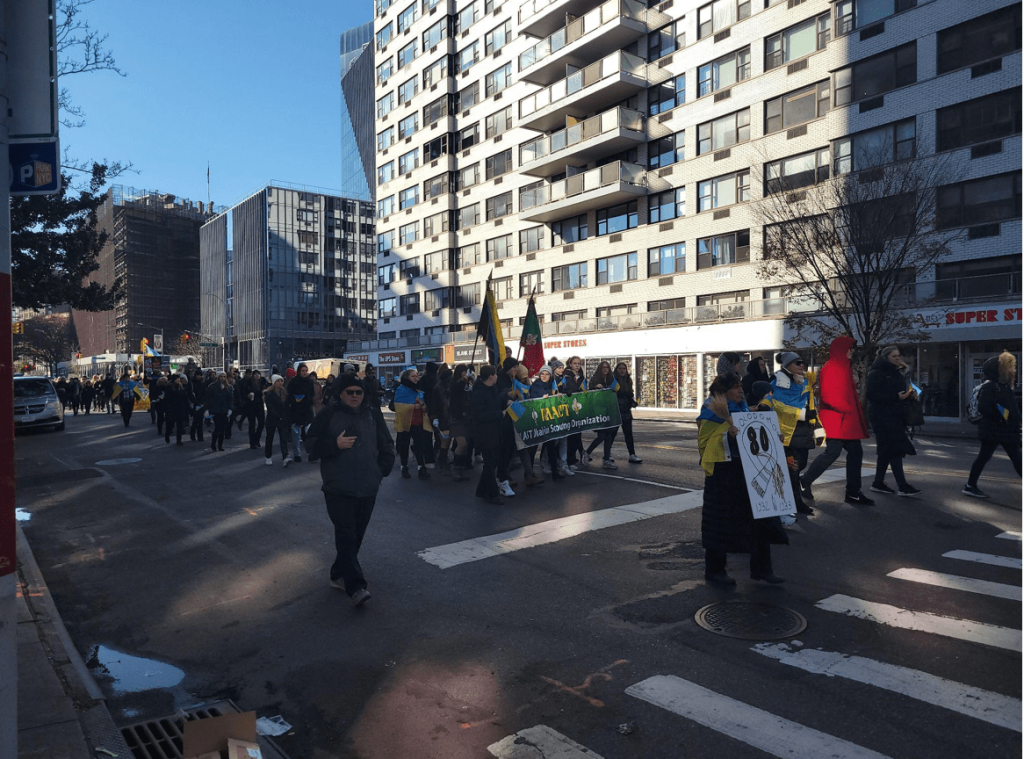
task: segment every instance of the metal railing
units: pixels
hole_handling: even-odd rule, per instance
[[[567,77],[524,98],[519,101],[519,114],[522,119],[544,108],[560,101],[621,72],[629,73],[647,80],[647,63],[637,56],[622,51],[618,51],[586,67],[575,72]]]
[[[520,191],[520,210],[524,211],[544,204],[551,203],[608,185],[620,182],[638,186],[647,186],[647,172],[639,165],[618,161],[610,164],[570,176],[561,181]]]
[[[646,8],[636,0],[609,0],[597,8],[571,21],[565,26],[529,48],[519,55],[519,68],[521,72],[550,56],[588,34],[592,33],[606,24],[625,18],[646,23]]]
[[[929,300],[944,301],[955,301],[1018,296],[1022,294],[1021,272],[1006,273],[912,283],[906,286],[906,297],[914,302],[920,302]]]
[[[547,322],[542,325],[543,336],[642,329],[669,326],[681,326],[757,318],[785,317],[789,309],[788,298],[777,298],[728,304],[689,307],[653,312]]]
[[[522,3],[518,12],[518,20],[520,24],[524,24],[524,20],[531,18],[559,0],[527,0],[527,2]]]
[[[520,166],[570,148],[589,139],[623,128],[635,131],[643,131],[645,116],[640,112],[622,107],[618,107],[589,118],[546,136],[520,145]]]

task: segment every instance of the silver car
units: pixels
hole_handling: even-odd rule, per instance
[[[13,377],[14,385],[14,420],[16,429],[24,429],[38,427],[51,427],[58,432],[65,429],[64,411],[54,386],[49,378],[34,376]]]

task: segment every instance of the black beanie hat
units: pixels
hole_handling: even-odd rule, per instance
[[[350,386],[356,386],[363,387],[363,381],[354,374],[347,373],[342,375],[337,379],[335,381],[333,387],[339,392]]]

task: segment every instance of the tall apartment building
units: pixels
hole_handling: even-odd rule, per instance
[[[342,356],[350,340],[364,340],[375,334],[375,279],[374,214],[372,204],[311,188],[274,182],[207,222],[200,231],[201,341],[210,345],[202,355],[204,365],[234,364],[263,371],[292,359]]]
[[[151,338],[162,332],[170,347],[181,333],[198,327],[200,318],[199,299],[199,229],[213,215],[210,207],[161,192],[114,186],[109,188],[104,203],[97,211],[98,227],[109,235],[97,259],[100,268],[88,278],[109,288],[119,279],[122,290],[113,310],[104,312],[73,311],[73,319],[83,356],[138,353],[142,337]]]
[[[343,197],[369,201],[374,199],[376,183],[374,179],[375,152],[374,147],[374,97],[373,93],[374,73],[373,22],[367,23],[342,32],[340,40],[341,100],[341,153],[342,161],[341,188]]]
[[[938,193],[938,225],[968,228],[941,263],[909,285],[908,308],[923,313],[933,340],[909,350],[928,416],[958,418],[985,358],[1004,349],[1021,351],[1021,4],[1000,0],[965,4],[912,0],[720,0],[705,2],[615,0],[376,0],[378,337],[353,348],[386,365],[469,359],[485,281],[491,277],[513,354],[530,293],[536,293],[547,355],[587,358],[588,370],[600,359],[625,359],[633,367],[641,408],[696,413],[721,351],[771,356],[788,337],[783,318],[795,304],[757,274],[763,235],[754,207],[764,191],[814,184],[842,172],[859,171],[867,150],[889,144],[895,160],[950,151],[963,174]]]

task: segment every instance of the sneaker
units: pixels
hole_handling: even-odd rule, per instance
[[[563,477],[570,477],[575,476],[575,470],[571,467],[564,468],[560,468],[557,472]]]
[[[345,589],[344,583],[342,579],[332,579],[329,583],[331,587],[344,591]]]
[[[553,472],[552,471],[549,465],[545,464],[541,466],[541,469],[543,474],[549,475]]]
[[[892,495],[897,494],[893,489],[883,482],[876,482],[871,485],[870,490],[874,492]]]
[[[270,466],[274,465],[273,464],[273,459],[271,458],[266,458],[265,461],[265,465]]]
[[[977,487],[969,484],[966,484],[961,492],[967,495],[978,498],[985,499],[989,498],[989,495],[984,492]]]
[[[898,488],[898,495],[904,497],[913,497],[919,495],[922,491],[918,489],[911,485],[907,484]]]
[[[791,526],[796,524],[797,519],[795,514],[791,514],[787,515],[781,515],[780,519],[783,526]]]
[[[638,463],[636,464],[642,463],[642,459],[641,459],[635,454],[631,454],[629,457],[629,463]]]
[[[863,495],[862,491],[854,494],[847,493],[844,500],[851,505],[864,506],[875,506],[875,501]]]
[[[422,480],[430,479],[431,477],[430,473],[427,469],[425,465],[419,468],[418,473],[418,478]]]
[[[364,588],[361,588],[353,593],[350,598],[352,605],[356,607],[362,606],[365,602],[371,598],[371,594]]]
[[[705,572],[705,578],[706,582],[716,585],[730,587],[736,585],[736,581],[724,571],[719,572]]]
[[[283,467],[287,467],[293,462],[293,458],[290,456],[286,456],[283,461]]]
[[[401,469],[401,474],[402,478],[407,479],[411,479],[411,475],[408,466],[402,466]]]
[[[811,490],[811,486],[809,483],[805,483],[802,479],[798,482],[800,483],[801,494],[804,500],[809,501],[814,501],[814,497]]]
[[[516,495],[509,483],[509,481],[498,481],[498,487],[502,494],[506,497],[512,497]]]
[[[568,471],[574,472],[578,471],[578,465],[576,464],[570,464],[566,467]]]
[[[605,459],[602,465],[602,469],[615,470],[619,468],[617,466],[612,459]]]

